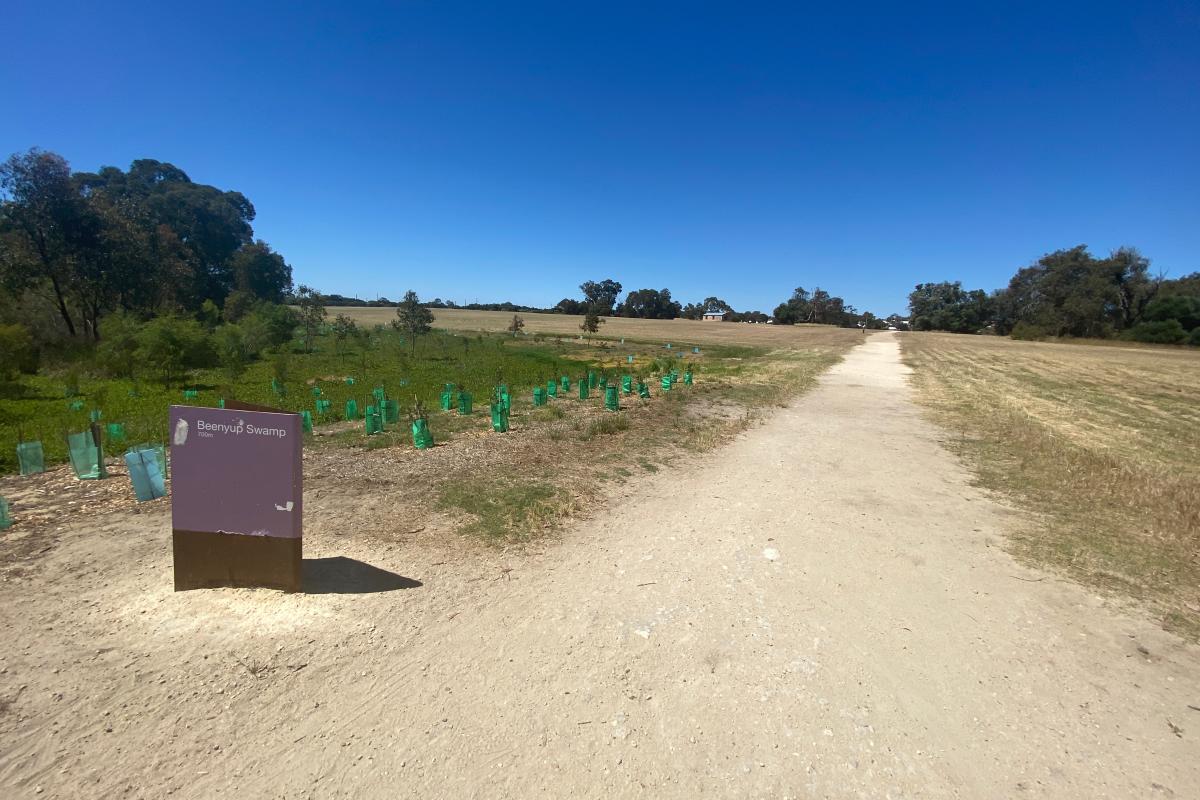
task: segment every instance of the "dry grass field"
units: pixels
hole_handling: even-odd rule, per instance
[[[679,319],[673,320],[649,320],[613,317],[607,317],[594,338],[670,342],[677,346],[688,345],[723,344],[775,348],[802,348],[834,344],[841,345],[854,335],[862,338],[861,332],[821,325],[782,326],[759,324],[704,322]],[[436,327],[459,331],[505,331],[512,320],[512,312],[433,309]],[[521,313],[526,334],[545,334],[574,337],[581,334],[582,316],[538,313]],[[396,319],[395,308],[329,307],[327,311],[331,319],[339,314],[346,314],[363,325],[388,324]]]
[[[984,486],[1009,494],[1040,520],[1014,537],[1011,545],[1015,555],[1058,570],[1084,582],[1144,602],[1166,627],[1200,639],[1200,353],[1188,350],[1101,347],[1082,344],[1016,342],[1007,339],[936,334],[913,334],[902,337],[905,359],[915,371],[914,380],[920,398],[939,422],[959,435],[952,444],[972,461]]]

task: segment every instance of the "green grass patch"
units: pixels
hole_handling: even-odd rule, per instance
[[[507,541],[524,541],[537,535],[571,511],[569,496],[564,489],[530,478],[518,482],[495,478],[479,478],[451,482],[440,489],[438,502],[441,509],[458,511],[474,518],[460,526],[459,532],[496,543]]]

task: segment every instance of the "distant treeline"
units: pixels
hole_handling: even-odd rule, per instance
[[[981,289],[965,290],[959,282],[919,283],[909,297],[912,326],[918,330],[938,330],[965,333],[989,332],[1024,339],[1055,337],[1123,338],[1135,341],[1169,344],[1189,343],[1200,347],[1200,271],[1173,280],[1150,274],[1150,261],[1133,248],[1120,248],[1105,258],[1095,258],[1084,244],[1073,248],[1049,253],[1031,265],[1018,270],[1005,288],[989,293]]]

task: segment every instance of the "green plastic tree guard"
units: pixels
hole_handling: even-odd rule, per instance
[[[19,443],[16,448],[20,473],[22,475],[40,474],[45,470],[43,444],[39,441]]]
[[[185,400],[194,400],[198,398],[198,390],[194,389],[187,389],[183,391],[183,396]]]
[[[105,429],[108,440],[115,444],[124,444],[126,437],[124,425],[120,423],[108,423]]]
[[[302,428],[304,433],[311,433],[313,430],[313,424],[311,412],[304,410],[301,412],[302,420]]]
[[[533,405],[536,407],[540,407],[546,405],[546,389],[539,387],[534,387],[532,392],[533,396]]]
[[[473,397],[471,393],[464,391],[459,391],[457,395],[457,403],[459,415],[468,415],[472,414],[473,408]]]
[[[281,397],[286,395],[286,390],[283,384],[276,379],[272,379],[271,386],[273,393]]]
[[[136,498],[139,502],[143,502],[166,496],[165,481],[164,458],[161,453],[162,447],[151,447],[132,448],[124,455]]]
[[[558,393],[558,383],[550,379],[547,383],[547,392],[549,397],[557,397]]]
[[[651,396],[648,385],[644,382],[638,382],[637,386],[637,390],[639,397],[645,399],[649,399]]]
[[[440,407],[442,411],[450,411],[453,406],[453,396],[451,390],[444,390],[440,395]]]
[[[321,397],[323,393],[321,387],[315,386],[311,389],[311,393],[313,397]]]
[[[434,440],[428,426],[427,420],[419,418],[413,421],[411,428],[414,446],[418,449],[422,450],[434,447]]]
[[[101,479],[107,477],[104,462],[102,449],[96,442],[92,431],[86,431],[68,435],[68,441],[69,453],[72,466],[77,478],[84,480]]]
[[[692,386],[694,382],[693,372],[689,370],[684,373],[683,382],[685,386]]]
[[[344,380],[345,385],[351,386],[355,385],[355,378],[347,376]]]
[[[578,386],[578,396],[581,400],[589,398],[589,386],[586,377],[579,381]]]
[[[375,406],[369,405],[366,409],[364,416],[365,431],[368,436],[381,433],[383,430],[382,416]]]
[[[670,350],[671,348],[672,350],[672,344],[670,343],[666,343],[665,348]]]
[[[605,392],[605,408],[610,411],[620,411],[618,387],[614,385],[606,387]]]
[[[501,392],[499,398],[499,402],[503,405],[506,415],[511,413],[511,395],[505,387],[505,391]]]
[[[358,406],[355,399],[351,399],[346,402],[344,412],[345,410],[345,419],[350,420],[358,420]]]
[[[627,358],[627,363],[629,364],[633,364],[634,362],[634,356],[632,355],[628,355]]]
[[[700,348],[698,347],[693,347],[692,350],[693,354],[699,354],[700,352]]]
[[[382,401],[381,410],[384,424],[397,424],[399,417],[399,404],[397,400],[391,399],[386,399]]]
[[[623,375],[621,379],[621,385],[622,391],[626,394],[632,393],[633,389],[632,375]]]
[[[588,371],[587,376],[587,381],[589,389],[596,388],[597,384],[597,374],[593,371]]]
[[[671,377],[669,374],[662,376],[660,383],[663,392],[669,392],[672,387],[672,382]]]
[[[315,402],[315,407],[318,415],[325,415],[331,412],[331,401],[327,399],[317,399]]]
[[[381,386],[376,386],[372,392],[373,396],[377,402],[377,404],[381,404],[385,400],[386,396],[385,389]]]
[[[509,417],[502,403],[492,403],[490,407],[492,426],[494,431],[502,433],[509,431]]]
[[[2,497],[0,497],[0,530],[4,530],[10,528],[13,523],[10,513],[10,507],[8,501]]]
[[[102,411],[99,409],[94,409],[89,412],[89,421],[94,423],[95,422],[100,422],[102,419]]]
[[[569,392],[571,387],[570,377],[565,375],[560,378],[560,389],[564,394]]]
[[[443,391],[454,394],[456,385],[453,383],[444,383]]]
[[[219,398],[218,401],[218,408],[223,409],[225,408],[225,398]]]
[[[71,402],[68,404],[69,410],[74,411],[82,411],[84,407],[83,401],[77,400]]]

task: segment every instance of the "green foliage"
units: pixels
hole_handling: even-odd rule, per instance
[[[1182,343],[1188,339],[1188,334],[1177,319],[1158,321],[1140,322],[1125,333],[1123,338],[1138,342],[1165,344],[1177,344]]]
[[[253,242],[254,207],[243,194],[192,182],[186,173],[173,165],[147,159],[134,161],[127,172],[108,166],[95,173],[73,173],[63,157],[35,149],[12,156],[0,165],[0,239],[6,256],[0,264],[0,278],[13,292],[30,292],[50,298],[50,304],[39,306],[42,314],[59,318],[65,336],[102,339],[100,319],[118,308],[146,315],[167,308],[199,315],[214,328],[219,307],[234,288],[261,299],[280,303],[291,286],[291,268],[263,242]],[[229,319],[238,319],[237,307]]]
[[[137,335],[138,347],[137,354],[139,361],[160,378],[164,386],[168,386],[184,377],[191,369],[211,366],[215,360],[215,353],[211,339],[201,325],[192,320],[173,315],[163,315],[148,322]]]
[[[0,324],[0,380],[10,380],[20,371],[36,371],[37,361],[32,339],[27,328],[18,324]]]
[[[606,279],[600,282],[588,281],[579,286],[584,296],[584,303],[588,306],[593,307],[599,313],[608,315],[612,314],[615,303],[623,288],[620,283],[611,279]]]
[[[96,354],[97,363],[109,376],[130,379],[134,378],[138,362],[139,334],[144,324],[134,316],[125,312],[115,312],[104,319],[104,337],[97,347]]]
[[[635,290],[628,293],[624,301],[616,310],[616,316],[652,319],[673,319],[680,316],[682,309],[681,305],[672,299],[669,288],[660,290],[648,289]]]
[[[1037,341],[1047,338],[1048,332],[1044,329],[1036,325],[1023,321],[1019,321],[1013,328],[1011,332],[1011,337],[1016,340]]]
[[[918,284],[909,296],[909,305],[912,316],[912,327],[917,330],[936,330],[960,333],[977,333],[986,326],[992,315],[992,301],[983,290],[964,290],[959,282],[934,283]]]
[[[320,295],[317,291],[310,287],[301,284],[296,293],[296,301],[299,308],[299,322],[303,335],[305,352],[312,352],[314,340],[323,326],[327,313]]]
[[[1200,326],[1200,296],[1178,295],[1170,295],[1162,297],[1158,297],[1147,305],[1142,319],[1149,322],[1163,322],[1171,320],[1177,320],[1185,331],[1190,331]]]
[[[217,329],[214,335],[214,343],[218,359],[223,371],[230,382],[234,382],[244,374],[253,355],[248,348],[241,327],[235,324],[226,324]]]
[[[433,314],[429,309],[421,305],[417,293],[412,290],[408,290],[396,308],[397,319],[393,323],[393,327],[409,337],[411,349],[415,353],[417,337],[428,334],[432,330]]]
[[[594,305],[589,305],[586,311],[584,320],[580,327],[585,333],[593,334],[597,332],[600,325],[604,323],[604,319],[600,317],[598,308]]]
[[[857,319],[857,312],[840,297],[834,296],[819,287],[815,288],[811,293],[802,287],[797,287],[789,300],[777,307],[774,312],[775,323],[784,324],[808,323],[847,326],[853,324]],[[714,300],[714,310],[727,310],[717,305],[723,303],[717,298],[708,298],[704,310],[708,311],[707,304]]]
[[[294,310],[285,306],[264,303],[256,305],[253,311],[243,318],[241,325],[247,348],[250,353],[259,354],[267,350],[281,347],[291,342],[296,330],[300,323],[299,317]]]
[[[1193,329],[1188,339],[1188,344],[1192,346],[1200,346],[1200,325],[1197,328]]]
[[[1155,290],[1149,275],[1149,262],[1134,249],[1124,248],[1113,252],[1108,258],[1098,259],[1092,256],[1084,245],[1047,254],[1034,264],[1018,271],[1006,289],[996,295],[994,314],[996,332],[1007,335],[1021,321],[1043,329],[1051,336],[1108,337],[1138,322]]]

